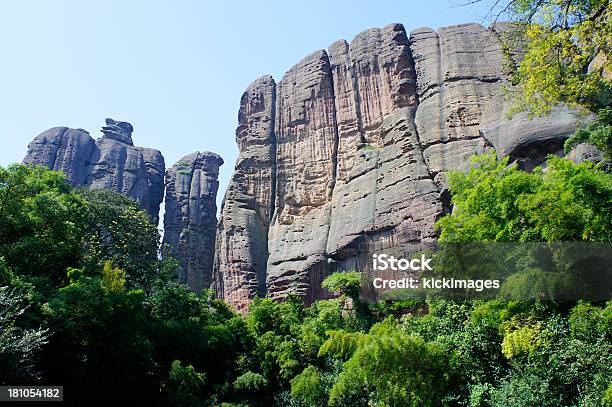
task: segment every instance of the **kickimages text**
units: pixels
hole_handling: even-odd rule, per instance
[[[386,279],[378,277],[373,280],[374,288],[379,289],[463,289],[472,289],[478,292],[488,289],[498,289],[500,286],[499,280],[466,279],[444,278],[427,277],[422,279],[410,277],[395,279]]]
[[[466,279],[426,277],[422,278],[413,277],[395,278],[387,279],[378,277],[373,280],[374,288],[380,289],[472,289],[479,292],[485,289],[499,289],[500,285],[500,280]],[[374,254],[372,258],[373,262],[373,270],[380,271],[433,271],[431,264],[432,258],[426,257],[423,253],[420,257],[411,259],[399,258],[385,254]]]

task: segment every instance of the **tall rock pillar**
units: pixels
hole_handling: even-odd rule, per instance
[[[214,279],[213,286],[219,296],[224,298],[239,311],[246,311],[250,300],[257,296],[266,296],[266,270],[268,258],[268,231],[274,207],[274,200],[276,176],[276,138],[274,128],[276,93],[276,84],[271,76],[265,76],[258,79],[249,86],[242,96],[238,116],[238,126],[236,130],[236,139],[240,152],[225,196],[218,227]]]
[[[187,284],[195,291],[199,292],[204,288],[210,287],[212,279],[212,273],[215,247],[216,213],[216,196],[219,184],[218,180],[219,168],[223,163],[221,157],[216,154],[208,152],[197,152],[184,157],[166,172],[166,189],[164,227],[164,244],[168,244],[171,250],[171,254],[180,262],[179,275],[179,282]]]

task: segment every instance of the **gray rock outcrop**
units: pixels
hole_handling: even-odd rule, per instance
[[[467,169],[470,156],[494,150],[531,168],[549,153],[561,154],[562,143],[576,129],[576,116],[566,109],[556,109],[551,116],[533,121],[519,114],[507,120],[503,87],[510,85],[506,57],[512,64],[520,60],[522,51],[520,40],[514,49],[504,49],[500,38],[510,35],[511,27],[500,23],[489,29],[477,24],[466,24],[434,30],[421,28],[408,35],[399,23],[379,29],[368,29],[348,43],[344,39],[311,54],[290,69],[276,86],[271,77],[260,78],[247,89],[241,100],[237,137],[240,155],[225,198],[219,226],[213,286],[221,296],[242,312],[255,295],[280,299],[294,293],[309,302],[327,295],[320,287],[321,280],[331,272],[355,269],[371,273],[371,255],[378,252],[403,257],[436,240],[435,221],[448,211],[448,194],[444,172]]]
[[[106,119],[106,126],[102,128],[103,136],[95,141],[84,129],[73,129],[66,127],[54,127],[40,134],[28,145],[28,151],[23,161],[26,164],[43,165],[50,169],[63,171],[68,182],[75,186],[88,186],[94,189],[109,189],[127,196],[138,202],[143,209],[148,212],[154,224],[158,222],[160,205],[163,199],[165,166],[162,154],[157,150],[133,146],[132,136],[133,127],[129,123]]]
[[[590,144],[584,143],[580,143],[573,147],[569,153],[568,153],[567,157],[576,163],[580,163],[588,160],[595,163],[599,163],[604,161],[604,156],[603,152],[596,147]]]
[[[338,136],[334,100],[333,83],[328,54],[321,50],[309,55],[287,72],[277,87],[275,130],[276,134],[276,179],[275,208],[268,234],[268,244],[269,254],[267,272],[267,289],[270,296],[278,298],[291,293],[313,299],[320,281],[325,275],[327,259],[326,247],[330,224],[332,194],[335,180],[337,145]]]
[[[219,168],[223,163],[221,157],[216,154],[208,152],[196,152],[182,158],[166,172],[166,186],[163,242],[169,245],[172,254],[180,263],[178,278],[179,282],[187,284],[195,291],[199,292],[204,288],[208,288],[211,284],[215,246],[216,214],[216,196],[219,184],[218,180]]]
[[[564,141],[576,131],[576,123],[581,120],[571,111],[561,108],[554,108],[550,115],[528,119],[524,113],[517,114],[512,120],[498,121],[481,130],[483,136],[495,149],[499,158],[509,157],[512,162],[518,162],[522,169],[530,170],[544,162],[549,154],[562,154]]]

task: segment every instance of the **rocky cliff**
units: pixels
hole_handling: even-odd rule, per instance
[[[240,151],[233,174],[226,192],[218,228],[214,283],[213,287],[217,294],[236,306],[247,304],[255,296],[265,296],[268,253],[268,233],[271,217],[274,210],[274,202],[276,183],[276,141],[274,128],[276,93],[276,85],[271,76],[265,76],[252,83],[241,98],[238,120],[239,124],[236,130],[236,139]]]
[[[165,168],[164,158],[158,150],[134,146],[132,138],[133,128],[130,123],[106,119],[101,138],[94,140],[86,130],[63,127],[54,127],[40,134],[29,144],[24,163],[42,165],[54,170],[63,171],[69,183],[75,186],[86,186],[96,189],[108,189],[133,198],[151,217],[153,223],[157,224],[159,220],[160,205],[165,196],[164,237],[163,242],[169,246],[172,254],[180,263],[178,274],[179,281],[188,285],[198,292],[211,286],[215,244],[218,180],[219,168],[224,162],[218,155],[208,152],[197,152],[184,157],[164,174]]]
[[[163,198],[165,165],[163,155],[157,150],[133,146],[132,137],[133,128],[129,123],[106,119],[106,124],[102,129],[103,136],[95,141],[86,130],[63,127],[54,127],[38,135],[28,146],[28,151],[23,161],[24,163],[42,165],[54,170],[63,171],[69,183],[75,186],[88,186],[95,189],[109,189],[133,198],[151,217],[156,225],[159,217],[159,209]]]
[[[208,152],[197,152],[184,157],[166,172],[166,183],[164,229],[164,243],[169,245],[172,255],[180,262],[179,277],[179,282],[187,284],[197,292],[211,285],[215,243],[215,235],[217,220],[216,196],[218,188],[218,180],[219,168],[223,163],[221,157],[216,154]]]
[[[432,30],[419,28],[408,35],[400,23],[361,32],[350,43],[341,40],[311,54],[291,68],[277,84],[271,76],[260,77],[247,88],[240,102],[236,140],[240,151],[217,223],[215,203],[221,157],[209,152],[189,154],[166,172],[164,185],[164,159],[158,151],[133,146],[131,124],[108,119],[101,138],[94,140],[85,130],[56,127],[41,133],[30,145],[24,163],[36,163],[64,172],[72,185],[114,190],[136,199],[156,223],[165,188],[164,240],[180,263],[179,279],[198,291],[210,285],[237,310],[245,311],[253,297],[266,296],[279,300],[293,293],[309,302],[326,296],[319,283],[331,272],[355,269],[371,273],[371,254],[380,253],[403,257],[436,240],[435,221],[450,210],[445,171],[467,169],[470,156],[493,150],[528,170],[541,163],[548,154],[562,154],[563,141],[576,129],[577,117],[568,109],[556,108],[550,116],[531,120],[520,114],[508,119],[504,88],[510,86],[509,67],[521,59],[521,43],[511,49],[501,43],[513,30],[501,23],[488,28],[473,23]],[[570,155],[577,161],[596,156],[584,146]]]
[[[575,130],[576,116],[560,108],[547,118],[530,120],[520,115],[507,120],[503,86],[510,86],[507,65],[520,59],[520,49],[505,49],[500,39],[509,33],[509,27],[500,23],[489,29],[473,23],[434,30],[421,28],[408,35],[399,23],[382,28],[364,31],[348,43],[343,40],[331,44],[329,49],[313,52],[289,70],[277,85],[269,75],[256,80],[242,96],[236,137],[240,153],[222,208],[217,237],[214,283],[217,293],[242,312],[256,294],[279,299],[291,294],[302,296],[308,302],[326,295],[320,288],[320,282],[329,272],[355,269],[370,272],[370,257],[374,252],[403,256],[436,239],[434,222],[448,210],[449,201],[444,171],[467,168],[470,156],[494,149],[529,169],[542,161],[548,153],[561,153],[562,142]]]

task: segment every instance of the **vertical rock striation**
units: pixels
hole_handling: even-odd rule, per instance
[[[219,168],[223,163],[221,157],[216,154],[208,152],[197,152],[184,157],[166,172],[166,185],[164,227],[164,243],[169,245],[172,255],[180,262],[179,275],[179,282],[187,284],[197,293],[203,289],[211,286],[215,244],[216,214],[216,196],[219,184],[218,180]]]
[[[436,240],[434,222],[448,210],[448,192],[444,175],[447,170],[465,170],[472,155],[494,150],[529,169],[543,160],[547,153],[560,154],[562,143],[576,127],[576,116],[566,109],[556,109],[550,117],[531,120],[519,114],[509,121],[504,115],[508,108],[502,88],[510,83],[506,62],[515,63],[521,59],[521,42],[511,49],[504,48],[500,39],[511,35],[511,26],[497,23],[491,30],[474,23],[438,29],[418,29],[407,35],[402,25],[394,24],[382,28],[366,30],[355,37],[350,44],[343,40],[333,43],[327,51],[315,51],[290,69],[276,87],[271,77],[260,78],[247,89],[241,101],[237,133],[240,155],[224,203],[218,233],[214,285],[219,295],[243,312],[256,294],[278,299],[294,293],[309,302],[325,296],[319,282],[330,272],[354,269],[374,273],[369,267],[373,252],[405,256]]]
[[[219,295],[225,298],[240,311],[244,311],[253,297],[266,295],[266,271],[268,255],[268,231],[274,206],[276,167],[276,141],[274,121],[275,117],[276,85],[271,76],[265,76],[258,79],[249,86],[242,96],[238,116],[238,126],[236,130],[236,139],[239,149],[239,153],[234,172],[225,195],[220,217],[217,234],[217,244],[213,287]]]
[[[400,255],[413,250],[423,241],[431,240],[434,236],[433,223],[442,210],[437,200],[438,190],[432,180],[423,158],[414,118],[418,102],[415,69],[406,33],[401,25],[393,24],[381,29],[372,29],[359,34],[348,47],[342,42],[330,46],[336,93],[336,104],[342,106],[348,98],[355,100],[354,107],[339,115],[338,176],[335,185],[332,201],[331,229],[327,243],[327,253],[335,269],[344,271],[352,269],[370,271],[370,254],[378,252]]]
[[[338,138],[333,83],[328,55],[323,49],[309,55],[288,71],[277,86],[276,109],[276,172],[275,211],[269,228],[268,239],[269,254],[267,272],[267,285],[268,295],[273,298],[282,298],[289,294],[300,295],[310,301],[318,297],[318,290],[327,266],[326,248],[331,212],[331,198],[335,180],[337,145]]]
[[[128,123],[106,119],[106,125],[102,129],[103,137],[95,141],[96,147],[91,156],[87,170],[88,176],[87,185],[95,189],[109,189],[130,197],[139,203],[141,207],[149,213],[154,224],[158,224],[160,204],[163,200],[165,164],[162,154],[157,150],[146,148],[134,147],[131,135],[133,130],[132,126]]]
[[[36,137],[28,146],[28,151],[23,161],[24,164],[42,165],[52,170],[63,171],[67,181],[72,185],[77,186],[83,186],[87,184],[88,178],[87,169],[92,155],[96,147],[95,142],[88,132],[82,129],[74,129],[66,127],[55,127],[45,131]]]
[[[102,129],[103,136],[95,141],[86,130],[63,127],[52,128],[37,136],[28,146],[28,151],[23,161],[26,164],[44,165],[50,169],[63,171],[68,182],[75,186],[88,186],[94,189],[109,189],[127,196],[139,203],[141,207],[149,213],[153,223],[157,224],[159,217],[159,210],[163,195],[164,186],[163,177],[165,166],[163,157],[159,151],[147,148],[135,147],[132,140],[133,127],[129,123],[106,119],[106,125]]]

